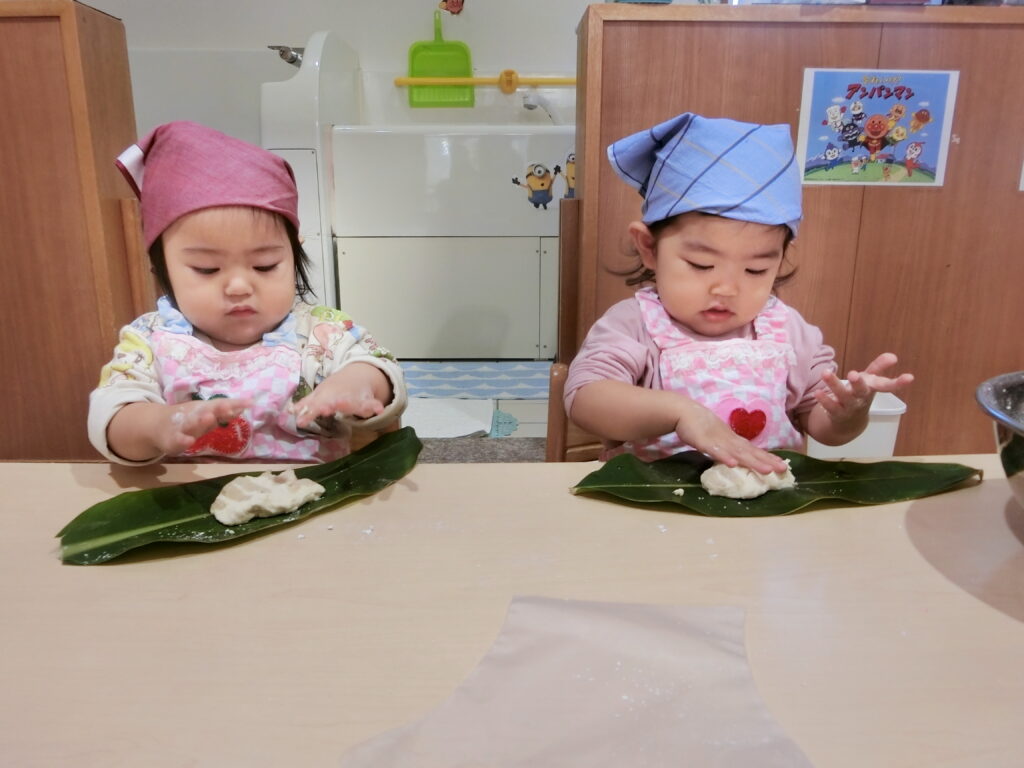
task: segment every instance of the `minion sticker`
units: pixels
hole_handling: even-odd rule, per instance
[[[529,165],[526,172],[526,183],[521,183],[518,177],[513,177],[512,183],[527,190],[528,196],[528,202],[532,204],[535,209],[543,207],[547,211],[547,205],[553,200],[552,187],[554,176],[560,173],[561,169],[557,164],[554,168],[554,175],[545,165],[538,163]]]
[[[575,193],[576,176],[575,169],[575,152],[570,152],[566,158],[566,166],[564,172],[561,173],[566,184],[566,190],[563,196],[566,199],[575,199]],[[554,170],[557,176],[559,173],[559,169],[557,165]]]

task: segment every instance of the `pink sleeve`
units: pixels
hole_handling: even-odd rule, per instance
[[[810,324],[793,308],[789,307],[786,329],[796,354],[796,364],[789,377],[788,384],[787,410],[790,414],[801,415],[811,410],[816,403],[812,393],[825,387],[821,380],[823,372],[836,370],[834,349],[824,343],[820,329]]]
[[[578,389],[592,382],[604,380],[615,380],[651,388],[661,387],[655,361],[655,348],[644,327],[638,302],[633,297],[615,304],[592,326],[570,367],[566,383],[564,402],[566,412],[570,413]]]

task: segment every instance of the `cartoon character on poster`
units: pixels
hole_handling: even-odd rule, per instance
[[[841,153],[839,148],[830,143],[825,148],[824,156],[826,163],[826,167],[830,170],[834,168],[839,164]]]
[[[939,186],[943,181],[958,79],[956,71],[817,69],[805,70],[801,122],[798,138],[797,155],[805,184],[909,184]]]
[[[904,166],[906,169],[908,177],[912,175],[913,171],[918,165],[918,160],[923,150],[923,143],[915,141],[909,143],[906,149],[904,157]]]
[[[455,15],[459,14],[463,10],[464,0],[441,0],[438,7],[442,10],[447,11],[452,14]]]
[[[929,124],[932,120],[930,112],[928,109],[921,109],[914,113],[910,123],[910,130],[915,133],[921,130],[925,125]]]

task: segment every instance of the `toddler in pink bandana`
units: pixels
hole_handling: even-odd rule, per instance
[[[309,262],[298,239],[297,188],[289,164],[271,152],[197,123],[181,121],[159,126],[117,158],[117,164],[140,197],[144,239],[158,284],[165,292],[156,309],[123,328],[113,359],[102,371],[100,384],[90,398],[89,433],[94,446],[112,462],[145,463],[172,457],[210,456],[235,460],[327,461],[347,454],[352,428],[376,431],[395,426],[406,399],[401,372],[394,358],[344,312],[307,303]]]
[[[179,121],[158,126],[136,144],[129,147],[115,161],[140,199],[143,220],[144,242],[147,249],[171,223],[187,213],[211,207],[229,205],[248,206],[281,214],[298,230],[298,198],[293,172],[286,161],[266,150],[195,122]]]

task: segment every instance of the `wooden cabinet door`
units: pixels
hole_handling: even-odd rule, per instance
[[[0,85],[6,116],[0,139],[0,220],[4,273],[0,286],[0,304],[3,313],[0,352],[4,375],[0,379],[0,398],[5,410],[0,459],[99,459],[86,438],[87,396],[98,380],[100,367],[110,358],[119,325],[131,320],[133,308],[120,201],[131,194],[112,164],[117,153],[134,140],[135,130],[123,29],[117,20],[72,2],[0,3]]]
[[[982,381],[1000,373],[1024,369],[1024,302],[1019,295],[1024,283],[1024,193],[1020,190],[1024,145],[1024,22],[1015,25],[947,24],[940,25],[890,24],[884,30],[879,67],[893,69],[957,70],[960,74],[944,186],[931,189],[868,188],[860,218],[859,244],[846,346],[848,366],[862,366],[881,351],[894,350],[918,380],[904,397],[909,407],[901,422],[896,451],[904,455],[985,452],[995,450],[991,422],[976,405],[973,392]]]
[[[804,221],[792,255],[798,276],[779,293],[823,332],[843,370],[864,366],[880,352],[895,351],[916,375],[896,448],[898,454],[968,453],[993,451],[991,430],[972,398],[976,384],[997,373],[1024,368],[1024,347],[1017,338],[1024,316],[1015,293],[1024,282],[1024,262],[1015,251],[1024,237],[1024,193],[1019,190],[1024,159],[1024,77],[1024,8],[892,8],[836,6],[644,6],[605,4],[589,7],[580,25],[577,115],[578,227],[574,282],[566,281],[563,304],[575,308],[574,317],[565,318],[558,359],[569,361],[591,325],[609,305],[633,293],[613,271],[626,265],[626,224],[640,216],[640,195],[618,179],[605,158],[606,147],[615,140],[685,111],[763,123],[790,123],[796,138],[804,68],[886,68],[959,70],[960,80],[945,186],[936,189],[823,186],[804,187]]]
[[[880,43],[881,27],[869,24],[756,23],[755,19],[778,18],[779,8],[671,8],[615,11],[592,5],[581,27],[581,75],[578,98],[578,140],[580,212],[580,252],[576,346],[562,357],[570,359],[592,323],[609,306],[634,291],[612,272],[628,264],[625,232],[629,222],[640,217],[640,196],[618,178],[605,158],[605,148],[615,140],[686,111],[708,116],[769,123],[788,123],[796,127],[800,107],[803,71],[810,61],[822,67],[853,67],[876,58]],[[805,220],[791,256],[798,276],[784,288],[783,298],[821,328],[841,359],[844,350],[859,223],[848,211],[858,211],[864,194],[861,187],[804,190]]]

